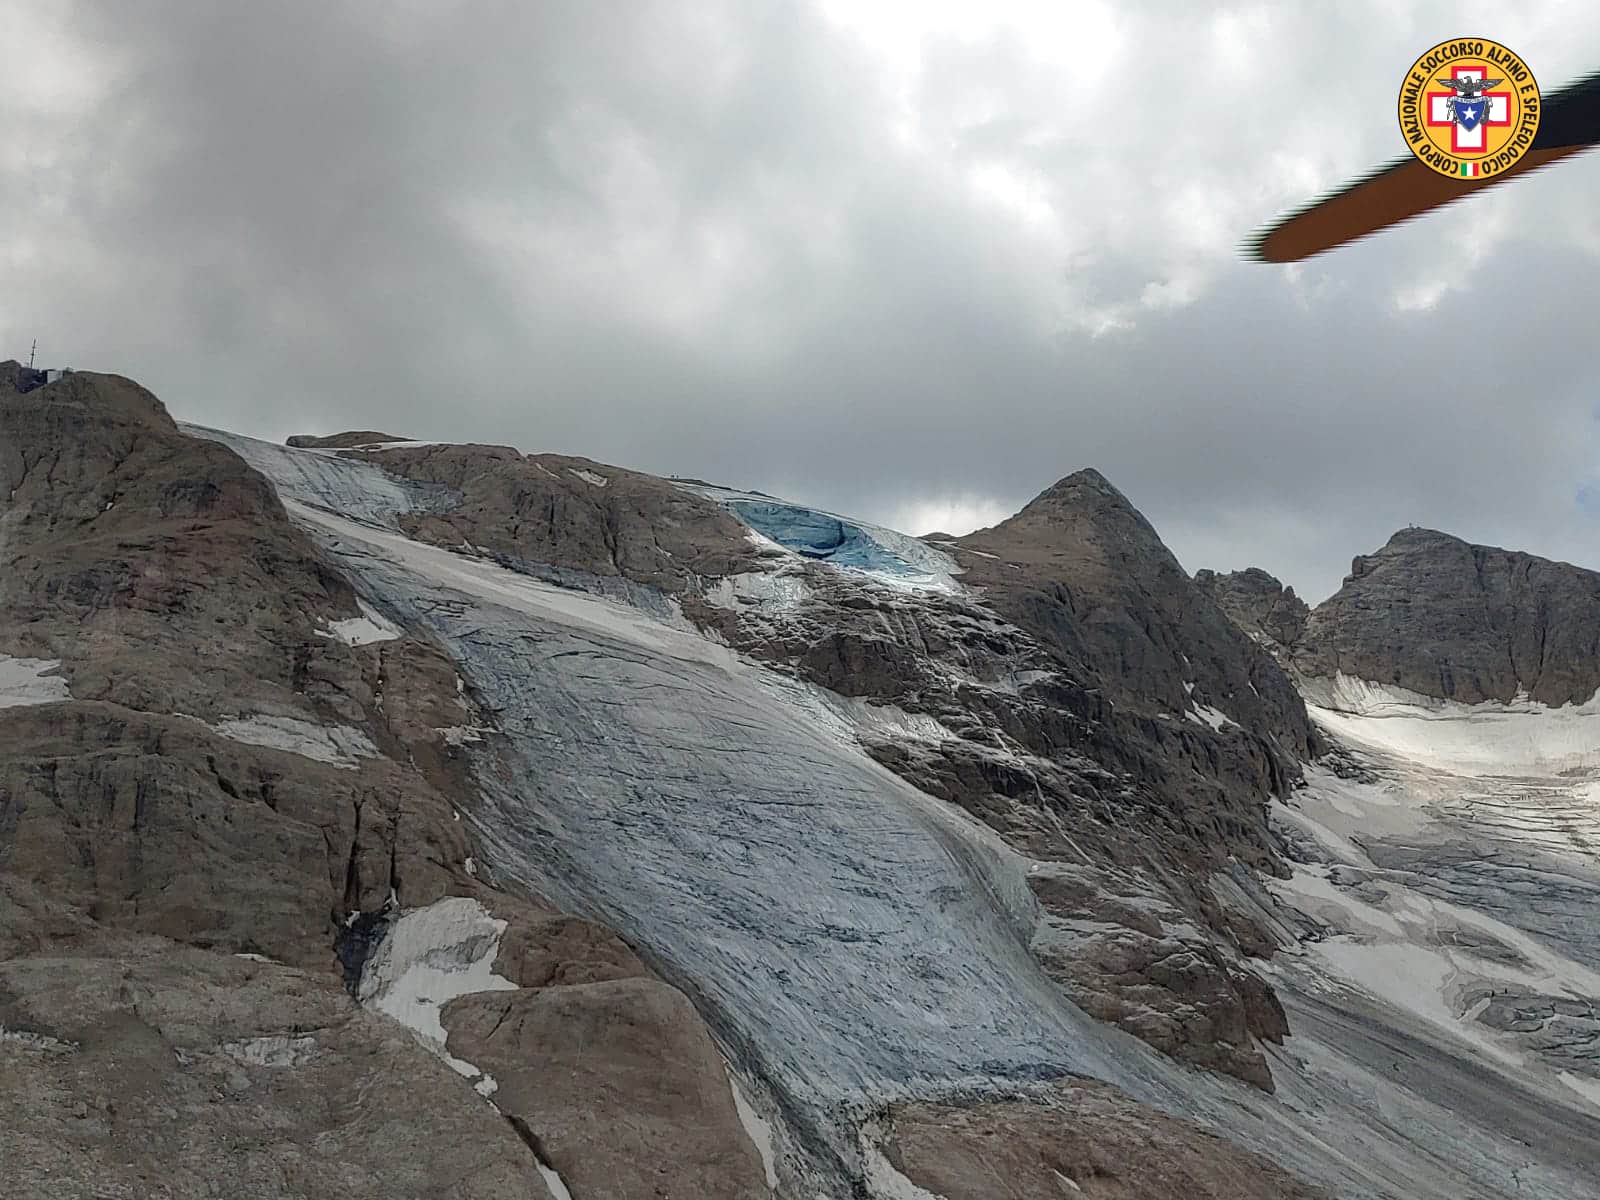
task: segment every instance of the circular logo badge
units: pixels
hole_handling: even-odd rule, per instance
[[[1541,115],[1540,93],[1532,72],[1518,56],[1500,44],[1480,38],[1456,38],[1434,46],[1416,60],[1402,84],[1399,100],[1399,123],[1407,144],[1419,159],[1436,172],[1456,179],[1471,180],[1503,174],[1531,148]]]

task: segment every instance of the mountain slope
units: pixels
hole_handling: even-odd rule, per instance
[[[732,1200],[768,1194],[719,1055],[692,1008],[600,926],[555,914],[537,897],[490,888],[476,870],[462,817],[479,799],[458,748],[480,722],[475,702],[436,643],[401,630],[365,601],[290,519],[271,484],[224,447],[181,434],[154,397],[120,377],[80,373],[25,393],[0,391],[0,935],[0,1151],[11,1195],[50,1197],[127,1192],[198,1197],[245,1186],[252,1195],[527,1197],[562,1186],[546,1155],[557,1152],[587,1175],[642,1158],[670,1185]],[[610,1086],[616,1099],[546,1152],[533,1108],[485,1103],[496,1083],[482,1066],[445,1052],[448,1030],[430,1013],[477,977],[506,997],[553,993],[568,997],[551,1031],[593,1039],[594,1051],[569,1072],[574,1087]],[[623,1031],[679,1045],[675,1062],[626,1072]],[[630,989],[621,1002],[592,995],[619,979]]]
[[[1368,950],[1318,950],[1314,880],[1345,893],[1285,804],[1330,805],[1317,732],[1276,666],[1182,572],[1129,502],[1093,472],[1070,477],[996,531],[926,542],[774,498],[500,447],[435,447],[359,433],[286,449],[215,431],[178,429],[131,383],[92,375],[0,403],[6,469],[0,657],[0,1068],[24,1082],[0,1124],[0,1152],[44,1195],[67,1147],[68,1179],[199,1196],[245,1169],[257,1194],[871,1197],[988,1195],[987,1162],[1020,1194],[1319,1195],[1439,1200],[1533,1192],[1585,1200],[1583,1105],[1532,1091],[1547,1076],[1461,1057],[1447,1029],[1395,1016],[1340,972]],[[1401,842],[1337,868],[1393,872]],[[1399,1037],[1420,1066],[1391,1078],[1386,1048]]]

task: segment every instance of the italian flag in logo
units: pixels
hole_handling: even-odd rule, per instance
[[[1478,177],[1479,171],[1478,164],[1474,162],[1462,162],[1458,164],[1458,173],[1460,177],[1467,178],[1473,178]]]

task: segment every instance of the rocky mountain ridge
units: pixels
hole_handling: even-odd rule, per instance
[[[261,1195],[972,1197],[991,1195],[995,1169],[1019,1195],[1312,1197],[1323,1193],[1258,1154],[1347,1196],[1455,1197],[1498,1175],[1494,1150],[1446,1166],[1409,1131],[1448,1119],[1402,1087],[1374,1111],[1356,1059],[1330,1061],[1303,968],[1321,932],[1305,897],[1353,892],[1376,904],[1384,856],[1307,878],[1320,853],[1284,815],[1326,790],[1328,742],[1291,683],[1313,619],[1264,572],[1188,577],[1129,500],[1093,470],[1068,476],[993,530],[917,540],[759,495],[504,447],[432,446],[365,430],[281,447],[177,425],[131,381],[83,373],[23,394],[0,363],[0,1066],[9,1070],[0,1159],[21,1165],[22,1195],[89,1195],[102,1181],[199,1197],[245,1170]],[[1302,1135],[1312,1125],[1375,1148],[1357,1161]],[[1527,1164],[1527,1179],[1556,1180],[1563,1166]]]
[[[1521,696],[1551,706],[1585,703],[1600,689],[1600,573],[1526,553],[1473,544],[1439,531],[1411,527],[1397,532],[1374,554],[1356,556],[1340,590],[1312,610],[1259,568],[1225,575],[1202,571],[1196,577],[1240,627],[1262,642],[1295,674],[1304,678],[1331,679],[1344,675],[1421,695],[1470,705],[1491,701],[1508,703]]]

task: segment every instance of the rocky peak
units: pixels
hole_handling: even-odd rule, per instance
[[[43,376],[11,360],[0,363],[0,404],[16,407],[10,418],[61,423],[70,426],[88,421],[142,425],[176,434],[176,426],[160,401],[142,386],[122,376],[83,371],[73,372],[48,385],[30,386],[30,376]]]
[[[1283,661],[1284,652],[1295,646],[1303,635],[1310,608],[1288,587],[1263,569],[1253,567],[1238,571],[1220,574],[1210,570],[1199,570],[1193,578],[1198,588],[1209,596],[1239,628]]]
[[[1341,672],[1428,695],[1468,703],[1512,700],[1519,692],[1553,705],[1586,701],[1600,686],[1600,573],[1525,553],[1474,544],[1436,530],[1409,528],[1398,532],[1375,554],[1356,557],[1342,589],[1312,612],[1294,661],[1306,675],[1331,676]]]
[[[1047,525],[1062,525],[1080,529],[1094,525],[1105,534],[1113,534],[1144,554],[1170,558],[1174,566],[1178,565],[1153,526],[1109,480],[1092,467],[1085,467],[1048,487],[1028,502],[1016,516],[1001,524],[1031,526],[1037,530]]]
[[[1371,555],[1358,555],[1353,557],[1351,571],[1345,582],[1365,576],[1381,563],[1386,556],[1403,555],[1430,555],[1441,559],[1450,558],[1458,559],[1472,551],[1473,547],[1462,539],[1441,531],[1415,526],[1410,526],[1394,533],[1380,550]]]
[[[1039,495],[1012,519],[958,540],[967,579],[980,585],[1007,616],[1054,647],[1120,702],[1154,714],[1212,713],[1282,745],[1285,771],[1293,775],[1288,758],[1309,752],[1315,741],[1301,703],[1283,672],[1225,616],[1214,598],[1191,580],[1150,523],[1099,470],[1085,469],[1069,475]]]

